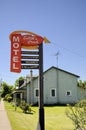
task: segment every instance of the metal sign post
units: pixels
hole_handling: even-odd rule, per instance
[[[21,64],[22,62],[21,68],[24,69],[39,69],[39,119],[38,123],[37,130],[44,130],[44,106],[43,97],[44,99],[43,92],[43,44],[44,43],[40,44],[37,51],[24,51],[20,52],[22,53],[21,59],[22,58]]]
[[[40,44],[39,47],[39,120],[40,130],[44,130],[44,109],[43,96],[43,44]]]

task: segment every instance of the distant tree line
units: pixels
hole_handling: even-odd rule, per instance
[[[15,84],[14,85],[10,85],[5,82],[2,82],[2,83],[1,87],[2,85],[1,97],[6,100],[11,101],[12,99],[12,95],[13,91],[17,88],[15,87],[19,87],[24,81],[24,77],[19,77],[15,82]]]
[[[4,98],[7,94],[11,94],[14,88],[12,85],[9,85],[5,82],[2,83],[2,88],[1,97]]]
[[[84,89],[86,89],[86,81],[79,80],[77,84],[79,88],[80,87]]]

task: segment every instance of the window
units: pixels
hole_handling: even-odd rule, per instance
[[[67,91],[66,94],[67,96],[71,96],[71,91]]]
[[[39,95],[39,90],[37,89],[35,89],[35,97],[38,97]]]
[[[54,97],[56,96],[56,89],[51,89],[51,96]]]

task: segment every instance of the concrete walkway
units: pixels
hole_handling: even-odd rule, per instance
[[[3,100],[1,100],[0,103],[0,130],[12,130],[9,120],[7,116],[6,110],[5,109]]]

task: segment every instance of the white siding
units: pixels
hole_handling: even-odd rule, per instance
[[[50,69],[52,70],[47,71],[44,76],[44,103],[47,104],[54,104],[58,102],[57,95],[57,90],[58,92],[56,85],[57,87],[57,74],[55,69]],[[51,89],[55,89],[56,91],[56,96],[54,97],[51,96]]]
[[[38,78],[36,78],[33,83],[33,104],[39,103],[38,102],[39,97],[36,97],[35,94],[35,90],[38,89],[39,91],[39,84],[38,86],[39,83]]]
[[[62,71],[59,71],[58,75],[59,81],[59,103],[73,103],[77,102],[77,77],[74,76],[69,74]],[[72,95],[67,95],[67,92],[70,92],[71,94]]]
[[[65,104],[69,103],[73,103],[77,102],[78,98],[77,100],[77,76],[73,75],[74,74],[66,73],[66,72],[59,69],[59,70],[53,67],[51,69],[47,70],[44,74],[43,82],[44,84],[44,104],[55,104],[60,103],[62,104],[67,103]],[[32,95],[31,93],[33,104],[34,104],[38,102],[39,97],[36,97],[34,94],[34,93],[36,89],[39,89],[39,82],[38,77],[34,79],[32,85]],[[55,90],[55,96],[51,96],[51,91],[52,89]],[[30,91],[29,88],[28,90]],[[67,94],[68,91],[68,96]]]

